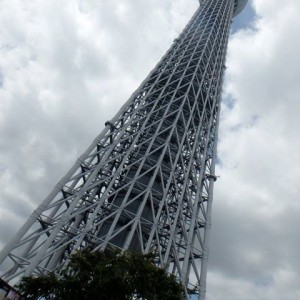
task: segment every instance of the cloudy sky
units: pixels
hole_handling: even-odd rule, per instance
[[[199,0],[50,0],[0,0],[0,248],[4,245],[63,175],[103,128],[105,121],[111,118],[162,56],[196,9]],[[298,231],[300,227],[300,161],[300,101],[300,17],[300,0],[250,0],[248,7],[235,21],[229,45],[218,151],[219,161],[217,172],[220,177],[215,186],[213,221],[208,280],[207,300],[300,300],[300,237]]]

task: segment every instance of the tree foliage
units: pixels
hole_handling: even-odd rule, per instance
[[[44,299],[48,300],[52,299],[77,300],[93,299],[118,300],[140,299],[153,300],[178,300],[183,299],[184,292],[181,284],[177,282],[174,276],[167,274],[166,271],[154,265],[154,255],[143,255],[138,253],[128,252],[121,254],[118,252],[78,252],[71,256],[70,263],[58,274],[51,273],[37,277],[24,277],[19,285],[19,289],[25,299],[31,300]]]

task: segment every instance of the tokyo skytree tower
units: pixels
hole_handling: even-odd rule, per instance
[[[115,116],[105,123],[105,128],[64,177],[58,183],[50,194],[33,213],[16,235],[0,254],[0,263],[5,271],[1,276],[5,281],[14,281],[24,275],[37,275],[61,269],[68,261],[71,254],[76,250],[91,249],[98,251],[115,248],[145,253],[154,252],[157,256],[157,265],[168,270],[182,282],[187,292],[189,288],[198,287],[199,300],[205,298],[209,238],[210,234],[213,187],[215,180],[216,147],[219,121],[221,88],[225,66],[225,58],[231,21],[246,5],[247,0],[200,0],[200,6],[182,32],[156,66]]]

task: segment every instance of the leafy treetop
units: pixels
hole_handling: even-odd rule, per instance
[[[179,300],[184,298],[184,291],[182,285],[178,283],[173,275],[169,275],[165,270],[157,267],[154,263],[154,256],[131,252],[126,252],[122,254],[118,252],[93,252],[83,251],[72,255],[69,264],[57,274],[51,273],[37,277],[24,277],[18,287],[25,299],[30,300],[46,299],[80,300],[90,299],[95,300],[99,299],[108,300],[130,300],[134,299],[153,300]]]

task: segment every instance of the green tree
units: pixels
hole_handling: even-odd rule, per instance
[[[109,300],[145,299],[150,300],[178,300],[183,299],[184,293],[182,285],[176,281],[175,277],[167,273],[166,271],[154,265],[154,255],[144,255],[132,252],[126,252],[122,254],[118,252],[89,252],[85,251],[72,254],[69,265],[57,274],[51,273],[37,277],[24,277],[18,287],[24,298],[29,300],[46,299],[82,300],[89,299],[96,300],[98,299]]]

